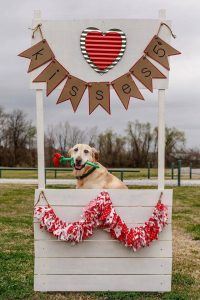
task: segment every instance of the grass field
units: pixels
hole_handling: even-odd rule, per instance
[[[2,173],[2,178],[23,178],[36,179],[37,177],[37,171],[14,170],[10,171],[11,170],[3,170]],[[132,173],[124,172],[124,177],[125,179],[134,178],[147,178],[148,174],[148,170],[146,169],[140,169],[140,172],[138,173]],[[56,174],[57,179],[72,179],[74,178],[71,171],[70,172],[64,171],[61,170],[57,171],[57,176]],[[46,174],[47,179],[54,179],[55,177],[55,171],[52,171],[48,170]],[[151,169],[151,173],[152,177],[157,177],[157,169]],[[169,172],[167,169],[166,174],[167,178],[169,176]],[[115,174],[116,176],[120,176],[120,173],[112,173]]]
[[[34,186],[30,186],[0,185],[0,209],[1,213],[0,224],[0,300],[23,299],[62,300],[66,299],[75,300],[90,300],[95,299],[100,300],[145,299],[172,299],[177,300],[200,299],[200,226],[199,222],[200,216],[200,191],[199,187],[179,187],[174,188],[173,223],[173,269],[172,292],[168,293],[127,293],[123,292],[89,293],[41,293],[33,291],[33,232],[32,225]]]
[[[9,178],[30,179],[37,179],[37,171],[35,170],[29,171],[28,169],[27,171],[23,170],[2,170],[1,173],[1,177],[4,178]],[[148,177],[148,169],[146,168],[138,168],[139,172],[124,172],[124,179],[147,179]],[[71,172],[66,171],[62,171],[61,168],[57,173],[56,178],[59,179],[72,179],[74,178]],[[150,173],[150,178],[154,179],[158,177],[158,172],[156,168],[151,168]],[[55,177],[55,171],[51,170],[48,170],[46,174],[46,178],[49,179],[54,179]],[[171,179],[171,169],[166,169],[165,172],[165,179]],[[192,173],[194,173],[192,177],[194,179],[200,179],[200,172],[195,172],[195,168]],[[188,168],[187,172],[182,172],[182,179],[189,179],[189,170]],[[177,177],[177,170],[178,169],[174,170],[174,179],[178,178]],[[120,177],[120,172],[115,172],[117,173],[112,173],[115,175],[119,177]]]

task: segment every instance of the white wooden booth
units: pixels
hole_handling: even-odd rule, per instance
[[[171,225],[172,203],[172,190],[164,190],[164,169],[165,121],[165,90],[168,86],[168,72],[154,61],[155,66],[159,68],[167,77],[167,79],[154,80],[154,89],[158,90],[158,126],[159,130],[158,147],[158,189],[150,190],[108,190],[116,210],[124,221],[131,226],[142,224],[151,216],[154,207],[158,200],[161,191],[163,191],[163,201],[169,208],[169,223],[160,235],[158,241],[154,241],[150,246],[135,252],[125,247],[118,242],[110,238],[107,232],[98,229],[91,238],[77,245],[73,246],[65,242],[59,241],[44,230],[40,230],[38,221],[34,220],[35,255],[34,290],[39,291],[160,291],[171,291],[172,257],[172,234]],[[60,63],[76,76],[86,81],[111,81],[124,74],[141,55],[147,44],[157,31],[161,21],[165,19],[165,10],[160,10],[158,19],[152,20],[92,20],[70,21],[43,21],[39,10],[34,13],[33,27],[41,23],[44,35]],[[60,218],[67,221],[79,220],[84,207],[99,194],[100,190],[45,189],[44,148],[43,90],[47,87],[42,83],[32,83],[32,81],[41,71],[45,66],[31,72],[31,88],[36,90],[37,130],[38,165],[38,188],[35,192],[35,203],[40,191],[44,190],[46,197]],[[106,31],[111,28],[119,28],[126,33],[128,42],[126,52],[121,62],[103,76],[94,72],[84,60],[80,50],[80,35],[82,30],[91,26]],[[160,35],[166,42],[170,43],[170,32],[163,26]],[[39,34],[35,34],[34,44],[40,40]],[[138,81],[139,88],[144,88]],[[63,83],[56,88],[63,88]],[[164,21],[170,25],[170,21]]]

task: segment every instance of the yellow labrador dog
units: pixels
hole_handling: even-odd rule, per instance
[[[110,189],[127,189],[126,185],[116,177],[109,173],[106,168],[97,162],[99,157],[98,151],[94,148],[93,148],[86,144],[77,144],[69,150],[68,155],[74,159],[74,166],[73,175],[77,178],[77,182],[76,189],[91,189],[95,188]],[[86,164],[87,161],[98,164],[99,168],[92,167]]]

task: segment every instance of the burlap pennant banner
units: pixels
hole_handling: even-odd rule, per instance
[[[157,69],[146,57],[147,56],[144,56],[140,58],[136,63],[130,70],[131,73],[148,89],[152,92],[153,92],[153,79],[158,79],[158,78],[162,79],[167,77]]]
[[[45,39],[43,39],[43,40],[31,47],[18,55],[21,57],[24,57],[29,59],[31,60],[30,63],[28,70],[28,72],[30,72],[37,68],[54,59],[54,54]]]
[[[57,102],[57,104],[61,103],[67,100],[70,100],[73,108],[74,112],[76,111],[84,93],[87,87],[87,83],[84,81],[74,76],[70,75],[61,93]]]
[[[112,82],[112,85],[121,101],[126,110],[128,109],[130,98],[132,97],[143,100],[145,99],[143,97],[139,90],[130,74],[131,73],[127,73],[122,76],[118,78]]]
[[[156,35],[155,35],[149,44],[144,51],[147,55],[156,61],[168,70],[170,70],[168,56],[171,56],[180,54],[182,53],[172,47]]]
[[[47,84],[47,93],[46,91],[47,96],[66,78],[69,73],[57,60],[54,60],[32,81],[35,82],[46,82]]]
[[[46,95],[48,96],[67,76],[68,78],[60,95],[57,104],[70,100],[74,113],[76,111],[88,85],[89,97],[89,115],[100,105],[107,112],[110,114],[110,86],[111,84],[126,110],[128,109],[130,100],[131,97],[144,100],[143,96],[137,86],[131,74],[138,80],[149,90],[153,93],[153,79],[166,79],[166,77],[147,57],[147,56],[161,65],[168,70],[170,69],[168,57],[175,55],[181,54],[180,52],[161,39],[159,35],[161,28],[165,25],[170,31],[172,36],[175,37],[170,27],[165,23],[161,22],[157,33],[152,39],[144,51],[145,54],[137,61],[127,73],[112,81],[111,83],[107,82],[94,82],[88,83],[70,74],[56,59],[52,50],[47,42],[43,37],[41,28],[42,24],[38,24],[33,30],[32,39],[34,36],[35,32],[39,30],[42,40],[36,44],[19,54],[20,57],[24,57],[30,59],[28,73],[49,62],[49,64],[33,81],[34,83],[41,82],[46,82]],[[92,27],[86,29],[82,34],[84,37],[81,37],[81,48],[83,43],[82,39],[85,39],[85,35],[89,33],[95,33],[95,37],[92,41],[100,52],[103,50],[103,53],[98,53],[98,57],[102,55],[104,60],[105,50],[106,54],[109,58],[111,53],[107,53],[109,49],[104,49],[105,45],[102,46],[102,38],[104,43],[104,36],[96,40],[96,29]],[[119,34],[123,37],[120,29],[112,29],[112,32]],[[109,47],[112,42],[116,43],[116,40],[112,41],[112,39],[107,41]],[[125,47],[126,42],[126,38],[124,38],[122,46]],[[98,30],[100,32],[100,36],[103,34]]]
[[[110,114],[110,86],[109,82],[92,82],[88,84],[89,96],[89,114],[91,114],[99,105],[103,108]]]

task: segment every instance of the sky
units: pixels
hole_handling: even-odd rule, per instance
[[[76,0],[5,0],[0,0],[1,7],[0,30],[1,37],[0,56],[0,105],[7,113],[15,109],[22,109],[34,123],[36,118],[35,107],[35,92],[29,89],[29,78],[27,74],[28,60],[20,58],[16,55],[30,47],[31,31],[27,28],[31,27],[34,10],[41,10],[43,19],[73,19],[130,18],[146,18],[151,19],[158,18],[158,9],[166,9],[167,19],[172,20],[172,28],[177,37],[173,42],[173,46],[183,53],[170,59],[170,70],[169,88],[166,92],[166,126],[174,127],[186,133],[187,147],[200,147],[200,57],[199,53],[200,47],[200,2],[196,0],[175,0],[171,1],[153,0]],[[112,113],[110,117],[101,107],[97,109],[89,116],[86,101],[82,101],[78,110],[74,115],[69,101],[56,106],[56,92],[45,99],[45,127],[67,121],[72,125],[75,125],[83,129],[98,126],[99,131],[109,128],[123,135],[128,121],[150,122],[153,126],[157,126],[158,114],[158,107],[157,90],[152,94],[148,91],[142,91],[146,101],[131,100],[128,111],[123,108],[112,92],[111,103]]]

